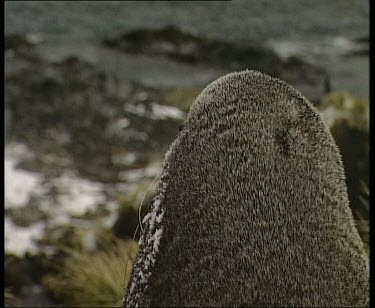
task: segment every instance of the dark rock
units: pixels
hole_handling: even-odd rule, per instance
[[[48,216],[41,210],[36,202],[39,200],[35,200],[32,196],[30,201],[26,206],[18,208],[19,207],[9,208],[5,210],[5,214],[9,217],[11,217],[12,220],[17,226],[28,227],[37,222],[48,218]]]
[[[13,255],[5,254],[5,274],[4,285],[6,289],[10,291],[11,296],[8,300],[8,307],[52,307],[50,298],[40,283],[42,279],[45,275],[56,273],[55,262],[58,260],[53,260],[45,255],[41,254],[33,256],[27,254],[22,258]]]
[[[360,56],[367,56],[368,58],[370,50],[369,47],[362,47],[347,53],[344,55],[345,57]]]
[[[120,49],[130,53],[140,53],[152,55],[162,55],[186,62],[192,63],[201,62],[205,62],[222,66],[228,66],[235,69],[244,66],[255,69],[264,70],[276,75],[281,72],[279,70],[281,63],[279,57],[272,51],[261,46],[253,44],[241,45],[208,39],[190,34],[170,26],[159,30],[146,29],[142,29],[131,32],[124,35],[119,38],[105,40],[104,43],[108,46]]]
[[[370,47],[369,42],[370,44],[369,37],[367,36],[362,36],[364,37],[353,38],[350,42],[355,44],[355,45],[352,50],[344,54],[345,57],[354,57],[359,56],[359,57],[363,56],[364,57],[369,57]]]
[[[113,227],[113,233],[118,237],[124,239],[132,239],[136,235],[135,240],[139,240],[140,229],[135,235],[135,232],[139,223],[138,212],[135,208],[130,206],[120,208],[119,216],[115,223]],[[147,206],[143,206],[141,214],[141,221],[147,211]]]
[[[110,47],[119,49],[129,53],[137,53],[151,55],[162,55],[180,61],[191,63],[203,63],[227,68],[231,70],[248,69],[258,70],[291,83],[313,102],[318,102],[322,94],[324,94],[324,83],[326,76],[324,69],[299,58],[295,57],[284,60],[279,57],[274,51],[258,43],[242,43],[244,44],[220,41],[194,35],[172,27],[155,30],[151,29],[142,29],[127,33],[120,37],[106,40],[104,40],[104,44]]]
[[[7,144],[8,140],[9,141],[11,125],[12,115],[10,110],[7,106],[6,100],[5,98],[4,107],[4,144]]]
[[[281,79],[286,81],[295,87],[315,105],[318,105],[320,101],[322,96],[327,92],[330,87],[330,79],[328,74],[323,70],[319,67],[315,65],[305,61],[298,57],[293,56],[286,59],[281,62],[281,72],[278,77]]]
[[[9,49],[17,50],[24,49],[24,48],[28,49],[33,47],[33,44],[26,39],[26,37],[20,35],[14,34],[16,35],[9,35],[5,36],[4,41],[4,50],[11,50]]]
[[[54,273],[56,269],[54,261],[49,257],[44,254],[33,255],[27,254],[22,258],[13,255],[5,254],[5,287],[9,287],[15,294],[19,294],[21,292],[22,286],[36,284],[40,283],[43,276],[47,274]]]
[[[4,271],[5,280],[4,278],[5,287],[8,287],[12,289],[12,292],[19,293],[23,284],[31,283],[30,278],[28,274],[28,265],[25,261],[20,258],[13,255],[5,255],[5,264],[4,268],[5,272]]]
[[[362,44],[369,44],[370,40],[368,34],[367,36],[363,36],[359,37],[353,39],[353,43],[354,42]]]
[[[368,197],[363,194],[361,183],[363,182],[369,185],[369,134],[365,131],[350,125],[348,121],[344,119],[336,120],[336,121],[331,130],[334,138],[340,150],[343,159],[349,198],[351,207],[354,215],[357,218],[369,219],[369,208],[362,202],[362,198],[366,198],[368,202]]]
[[[356,220],[355,222],[359,233],[364,243],[369,244],[370,240],[370,234],[369,221],[367,220],[363,220],[363,219],[361,220]]]
[[[35,45],[27,39],[27,37],[20,35],[14,34],[16,35],[9,35],[5,36],[4,41],[4,47],[5,53],[6,55],[13,54],[27,61],[40,62],[41,60],[39,56],[34,47]]]
[[[143,161],[148,162],[148,157],[158,153],[163,153],[176,133],[181,120],[175,119],[158,119],[152,117],[151,104],[159,101],[163,97],[156,91],[123,79],[119,82],[113,75],[101,71],[92,64],[75,57],[71,57],[60,62],[54,63],[38,63],[29,68],[9,76],[5,85],[8,99],[8,106],[12,113],[12,133],[16,139],[26,143],[37,156],[39,171],[45,164],[44,155],[56,156],[56,161],[62,158],[83,175],[107,182],[116,181],[118,173],[129,166],[120,166],[113,162],[113,155],[129,151],[134,152],[140,152]],[[64,165],[54,162],[53,167],[49,165],[44,170],[49,175],[54,176],[60,173]],[[123,108],[128,105],[144,107],[145,113],[131,112],[132,108]],[[125,118],[128,122],[128,126],[116,128],[115,124]],[[128,95],[124,98],[124,92],[118,89],[126,87]],[[146,99],[140,100],[141,93],[147,93]]]
[[[60,305],[56,305],[56,303],[52,302],[47,291],[43,286],[38,284],[33,284],[35,285],[30,285],[23,287],[22,294],[22,306],[27,307],[61,307]]]
[[[354,217],[358,220],[369,220],[369,194],[363,187],[369,187],[369,121],[368,102],[348,94],[332,92],[324,96],[319,108],[330,127],[333,136],[340,150],[344,164],[350,204]]]

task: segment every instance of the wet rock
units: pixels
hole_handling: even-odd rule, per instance
[[[39,170],[45,166],[44,171],[55,173],[50,175],[55,176],[67,167],[74,167],[84,176],[102,180],[106,182],[116,181],[118,173],[130,167],[126,164],[120,165],[112,159],[114,154],[130,152],[141,153],[142,161],[147,161],[150,151],[162,154],[178,130],[179,125],[183,119],[179,117],[158,117],[155,108],[162,98],[161,94],[157,91],[123,79],[120,81],[111,74],[102,72],[92,64],[72,56],[60,62],[38,64],[8,77],[5,90],[8,98],[8,107],[12,113],[12,133],[16,139],[26,143],[37,155],[38,166]],[[141,108],[143,112],[137,112]]]
[[[56,63],[37,62],[32,60],[34,45],[23,36],[12,36],[5,39],[5,49],[8,54],[7,59],[11,64],[22,61],[27,61],[27,65],[20,65],[20,70],[9,70],[5,87],[7,115],[12,114],[12,138],[25,142],[36,155],[33,159],[24,160],[19,164],[20,168],[40,172],[48,177],[58,177],[65,169],[77,169],[82,175],[104,181],[117,181],[118,173],[125,169],[144,167],[148,163],[151,151],[163,153],[175,134],[181,120],[152,118],[152,104],[161,100],[158,92],[124,80],[120,81],[114,76],[100,71],[91,63],[72,57]],[[53,263],[48,257],[27,255],[23,258],[7,255],[6,268],[6,286],[13,287],[17,294],[22,294],[23,301],[35,303],[40,296],[40,289],[31,287],[37,284],[47,274],[56,270],[51,264],[61,264],[67,255],[60,247],[83,247],[87,240],[83,231],[73,226],[47,228],[46,236],[37,242],[42,251],[53,248]],[[9,209],[6,213],[15,224],[26,227],[47,217],[34,201],[24,207]],[[134,208],[127,212],[123,206],[113,231],[120,236],[131,237],[138,222],[138,214]],[[125,160],[112,158],[126,155],[135,152],[137,159],[128,165]],[[140,113],[132,111],[140,109],[145,111]],[[26,299],[25,292],[33,296]],[[123,108],[131,105],[138,108]]]
[[[7,144],[9,140],[10,131],[11,125],[11,112],[9,108],[7,106],[6,100],[5,98],[4,107],[4,144]]]
[[[20,292],[21,286],[25,284],[30,283],[30,278],[28,274],[28,266],[25,261],[20,258],[13,255],[5,255],[5,273],[4,271],[5,279],[4,278],[5,287],[11,288],[16,294]]]
[[[361,185],[361,181],[369,185],[369,136],[368,132],[359,129],[351,126],[347,120],[341,119],[343,120],[337,120],[331,129],[334,138],[341,152],[343,160],[350,203],[355,217],[362,217],[367,220],[369,219],[369,207],[361,201],[361,197],[368,200],[368,196],[364,195]]]
[[[15,35],[9,35],[5,36],[4,41],[4,50],[11,50],[9,49],[17,50],[27,48],[32,48],[33,46],[33,44],[27,40],[27,38],[21,35],[13,34]]]
[[[160,29],[141,29],[127,33],[120,37],[111,39],[104,40],[104,44],[110,47],[122,50],[128,53],[137,53],[151,55],[158,55],[165,56],[180,61],[191,63],[204,63],[216,66],[225,67],[232,70],[247,69],[259,70],[263,72],[282,79],[290,83],[301,91],[311,100],[317,102],[323,93],[326,74],[323,68],[317,66],[307,62],[302,59],[294,57],[285,60],[280,58],[274,51],[258,43],[246,43],[240,44],[221,41],[210,39],[185,32],[173,27],[167,27]]]
[[[22,306],[29,307],[58,307],[60,306],[55,304],[49,297],[47,293],[47,291],[42,285],[36,284],[35,284],[23,287],[22,292]]]
[[[108,46],[120,49],[130,53],[140,53],[152,55],[162,55],[190,63],[203,62],[214,64],[230,66],[237,69],[240,65],[246,65],[255,69],[264,69],[265,67],[277,74],[281,63],[277,55],[268,49],[255,45],[243,46],[220,41],[212,40],[190,34],[170,26],[159,30],[146,29],[142,29],[131,32],[117,38],[105,40],[104,43]]]
[[[54,273],[54,263],[51,258],[42,253],[37,255],[33,255],[27,254],[22,258],[9,254],[5,254],[5,287],[9,288],[16,294],[21,294],[23,286],[31,285],[40,283],[43,276],[47,274]]]
[[[363,220],[356,220],[356,226],[361,237],[364,243],[368,245],[370,244],[370,236],[369,221],[367,220],[361,219]]]
[[[355,56],[364,57],[368,57],[370,51],[369,46],[362,46],[357,49],[346,53],[343,55],[346,57],[351,57]]]
[[[28,227],[35,223],[39,222],[38,221],[47,219],[48,217],[39,207],[35,202],[32,197],[31,199],[32,199],[29,204],[23,207],[18,207],[10,208],[5,210],[5,214],[9,217],[11,217],[12,220],[17,226]]]
[[[366,36],[360,36],[353,39],[354,42],[364,44],[368,44],[370,40],[368,35]]]
[[[362,36],[364,37],[359,37],[355,38],[350,41],[353,45],[353,47],[351,51],[345,53],[344,56],[348,57],[355,56],[364,56],[368,57],[369,55],[370,50],[369,41],[369,37],[367,36]]]
[[[33,61],[40,62],[41,60],[39,56],[34,47],[36,45],[26,36],[15,34],[13,35],[9,35],[5,36],[4,41],[4,49],[6,57],[12,57],[17,56],[25,60],[29,61]]]
[[[115,235],[121,238],[125,239],[129,239],[133,238],[134,235],[138,225],[138,211],[133,207],[122,207],[119,214],[119,217],[116,222],[113,228],[113,231]],[[144,212],[143,215],[145,214]]]
[[[122,197],[120,195],[120,208],[118,217],[112,229],[115,235],[123,239],[132,239],[134,235],[136,240],[138,240],[141,233],[141,229],[137,229],[137,234],[135,234],[137,227],[142,221],[148,209],[150,203],[155,194],[154,188],[147,194],[143,197],[147,190],[149,184],[145,183],[144,185],[140,184],[134,192]],[[139,208],[143,198],[143,201],[141,209],[141,213],[139,213]]]
[[[281,67],[281,71],[280,76],[276,76],[286,81],[295,87],[306,97],[315,105],[318,105],[323,95],[330,91],[330,82],[329,75],[323,70],[319,67],[315,65],[305,61],[298,57],[294,56],[282,60]]]

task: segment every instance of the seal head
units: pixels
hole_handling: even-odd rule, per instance
[[[313,307],[336,306],[361,307],[369,304],[369,276],[368,259],[355,226],[349,204],[343,166],[339,151],[328,129],[311,103],[296,90],[282,81],[254,71],[244,71],[224,76],[206,87],[193,104],[182,129],[166,156],[157,194],[145,218],[145,230],[140,240],[140,251],[135,263],[126,301],[126,306],[222,306]]]

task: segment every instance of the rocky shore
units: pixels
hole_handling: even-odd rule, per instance
[[[184,32],[174,27],[167,27],[158,30],[142,29],[128,33],[116,38],[105,40],[102,42],[107,46],[121,50],[127,53],[132,53],[149,55],[154,56],[163,56],[174,60],[193,64],[202,63],[214,66],[223,67],[231,71],[239,70],[247,68],[258,70],[282,79],[299,88],[313,101],[317,103],[326,90],[327,84],[329,78],[323,68],[307,62],[300,58],[294,57],[283,59],[272,50],[264,45],[246,43],[240,44],[214,40]]]

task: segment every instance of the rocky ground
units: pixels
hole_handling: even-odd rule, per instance
[[[177,133],[193,100],[206,84],[226,72],[248,68],[256,69],[285,80],[301,91],[319,108],[330,127],[343,155],[351,204],[362,238],[368,243],[368,160],[368,102],[344,93],[331,93],[329,74],[323,68],[297,57],[282,58],[266,46],[232,43],[210,40],[169,27],[159,30],[142,29],[94,44],[88,56],[76,47],[62,49],[45,45],[36,38],[13,35],[5,37],[5,276],[5,286],[20,299],[21,305],[39,305],[64,304],[50,289],[44,277],[60,273],[55,265],[67,257],[65,247],[76,248],[94,252],[100,249],[100,238],[107,233],[124,240],[132,238],[138,222],[137,209],[148,186],[160,172],[164,154]],[[161,66],[172,74],[168,85],[149,80],[125,70],[129,63],[139,63],[154,69]],[[145,205],[152,197],[155,184],[144,200]],[[366,47],[351,56],[366,56]],[[117,56],[118,63],[109,60]],[[156,75],[150,68],[150,77]]]

